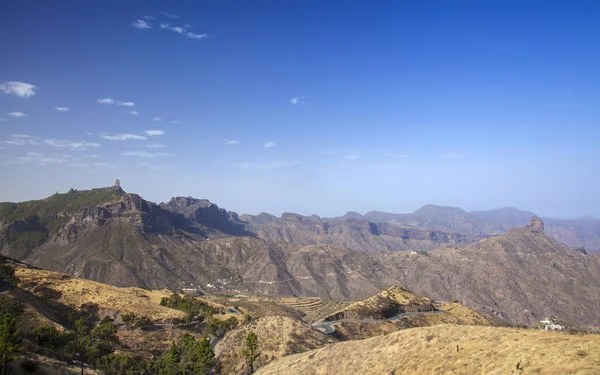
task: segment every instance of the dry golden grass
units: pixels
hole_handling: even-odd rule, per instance
[[[86,303],[96,304],[101,308],[114,313],[122,313],[133,312],[139,316],[145,315],[156,321],[171,318],[182,318],[186,315],[182,312],[159,305],[161,298],[170,295],[170,290],[146,290],[138,288],[120,288],[88,280],[77,278],[61,273],[15,266],[16,275],[20,280],[20,287],[25,290],[39,297],[50,299],[73,308],[77,308]]]
[[[297,320],[281,316],[270,316],[258,320],[227,333],[225,337],[216,345],[215,352],[223,366],[222,374],[246,374],[248,369],[244,358],[241,352],[244,348],[244,340],[247,334],[251,331],[257,335],[260,355],[255,364],[256,368],[287,355],[304,352],[335,342],[335,340],[311,328],[307,325]]]
[[[395,286],[386,289],[366,299],[351,304],[326,316],[321,320],[360,319],[370,318],[379,319],[383,319],[402,312],[409,311],[416,311],[424,307],[433,309],[433,300],[419,296],[400,286]]]
[[[441,325],[432,327],[408,329],[364,340],[343,342],[312,351],[285,357],[258,370],[257,375],[276,375],[296,374],[300,375],[341,374],[524,374],[568,374],[589,375],[600,374],[600,335],[573,335],[565,333],[509,328],[473,326]],[[523,370],[516,369],[518,362]]]
[[[447,311],[442,313],[409,315],[399,320],[394,321],[370,322],[343,322],[335,324],[334,326],[340,338],[347,340],[358,340],[391,333],[398,330],[419,327],[425,327],[443,324],[459,324],[492,326],[496,325],[495,321],[489,319],[475,311],[469,308],[456,303],[443,303],[437,307]]]

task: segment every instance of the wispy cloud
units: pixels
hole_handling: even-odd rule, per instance
[[[208,38],[208,34],[204,33],[205,34],[195,34],[191,32],[188,31],[186,34],[186,35],[188,38],[197,39],[203,39]]]
[[[107,162],[98,162],[91,164],[96,167],[110,169],[123,169],[123,165],[122,167],[121,165]]]
[[[88,163],[79,162],[75,162],[68,165],[68,167],[73,168],[90,168],[92,165]]]
[[[168,12],[166,11],[161,11],[161,15],[162,14],[167,17],[171,19],[177,19],[180,17],[176,15]]]
[[[146,21],[141,19],[140,19],[138,19],[132,23],[131,26],[137,29],[149,29],[153,27]]]
[[[360,158],[360,154],[348,154],[350,155],[345,155],[344,158],[346,160],[355,160]]]
[[[12,134],[9,136],[13,139],[11,139],[2,143],[8,144],[14,146],[33,145],[37,146],[42,145],[42,144],[39,137],[34,136],[25,134]]]
[[[270,169],[288,167],[295,166],[301,163],[298,161],[270,161],[272,162],[258,163],[247,162],[234,164],[234,166],[244,169]]]
[[[140,163],[140,166],[153,170],[157,171],[161,171],[165,170],[165,167],[161,166],[148,162],[143,162],[145,163]]]
[[[136,104],[133,102],[128,102],[122,101],[118,101],[117,104],[119,106],[133,107]]]
[[[20,118],[26,116],[26,114],[22,112],[9,112],[11,113],[7,113],[7,115],[16,118]]]
[[[66,112],[70,111],[70,108],[66,107],[55,107],[54,109],[57,111],[62,112]]]
[[[148,144],[143,147],[150,148],[166,148],[166,146],[162,144]]]
[[[270,148],[276,145],[276,143],[272,141],[267,141],[269,142],[264,143],[264,147],[266,148]]]
[[[239,143],[239,141],[237,140],[225,140],[225,143],[229,145],[234,145]]]
[[[101,133],[100,138],[108,140],[122,141],[129,140],[144,140],[147,138],[144,136],[127,133],[120,133],[118,134],[113,135],[107,134],[102,134]]]
[[[8,164],[16,164],[31,163],[35,163],[40,165],[53,164],[61,164],[67,162],[67,158],[60,158],[44,156],[43,154],[35,152],[30,152],[25,155],[15,158],[6,162]]]
[[[161,30],[162,29],[166,29],[175,32],[179,34],[183,34],[185,31],[186,30],[182,27],[178,26],[172,26],[168,24],[162,23],[160,25]]]
[[[159,122],[163,121],[162,118],[158,117],[154,117],[152,120],[152,121]]]
[[[91,155],[85,155],[85,157],[90,158],[97,158],[100,156],[93,154],[89,154]]]
[[[157,136],[162,135],[164,134],[164,130],[156,129],[152,130],[148,130],[144,131],[145,134],[149,136]]]
[[[176,155],[168,153],[162,153],[158,152],[154,153],[142,151],[127,151],[122,153],[124,154],[122,155],[129,156],[135,156],[145,158],[166,157],[175,157]]]
[[[17,96],[23,98],[28,98],[34,96],[36,93],[37,86],[28,83],[17,81],[10,81],[0,84],[0,90],[7,94]]]
[[[138,116],[140,115],[138,111],[135,110],[128,112],[132,115]]]
[[[169,30],[192,39],[203,39],[208,38],[208,34],[205,33],[201,34],[196,34],[187,30],[185,27],[177,26],[173,26],[169,24],[163,23],[161,23],[160,26],[161,29]]]
[[[102,98],[97,100],[97,104],[98,103],[106,105],[110,105],[115,103],[114,99],[110,98],[106,97],[108,98]]]
[[[101,144],[96,142],[78,141],[61,140],[53,139],[43,140],[42,142],[47,145],[60,148],[68,148],[72,149],[85,150],[89,148],[96,148],[101,147]]]
[[[147,20],[154,20],[155,18],[151,16],[146,15],[141,18],[143,18]]]
[[[300,98],[298,97],[294,97],[288,101],[290,102],[290,103],[295,105],[296,104],[300,101]]]

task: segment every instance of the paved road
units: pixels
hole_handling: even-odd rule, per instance
[[[398,320],[408,316],[422,314],[422,315],[429,314],[434,314],[446,312],[445,310],[440,310],[425,312],[413,312],[401,313],[386,319],[344,319],[332,321],[326,321],[313,323],[312,327],[317,329],[325,334],[333,334],[335,331],[334,324],[339,323],[346,323],[377,322],[388,322]]]

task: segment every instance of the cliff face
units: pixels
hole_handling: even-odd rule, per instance
[[[371,222],[361,219],[322,219],[314,216],[308,217],[290,213],[285,213],[279,218],[273,218],[255,217],[246,215],[242,217],[247,223],[246,229],[261,239],[284,242],[300,245],[332,245],[353,250],[369,252],[415,250],[420,251],[432,249],[442,245],[457,246],[463,246],[475,242],[477,238],[469,235],[385,222],[381,223]]]
[[[353,219],[325,219],[287,214],[278,219],[264,214],[257,218],[244,216],[247,222],[207,201],[179,197],[166,204],[156,205],[136,195],[111,188],[82,192],[76,191],[39,201],[0,205],[0,241],[2,253],[37,266],[119,286],[137,286],[177,289],[194,286],[207,291],[245,291],[283,296],[321,296],[336,299],[362,299],[390,286],[403,285],[419,294],[442,300],[454,300],[516,323],[529,324],[539,321],[541,316],[556,316],[576,324],[600,328],[600,294],[600,262],[598,256],[573,251],[544,235],[544,225],[537,217],[527,226],[499,237],[493,237],[469,244],[471,237],[441,231]],[[239,229],[251,236],[228,234]],[[397,251],[428,249],[442,247],[427,252]]]

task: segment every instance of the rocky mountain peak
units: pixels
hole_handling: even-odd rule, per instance
[[[538,232],[542,234],[544,233],[544,226],[543,222],[539,217],[535,216],[533,217],[532,217],[528,226],[529,229],[533,231]]]

